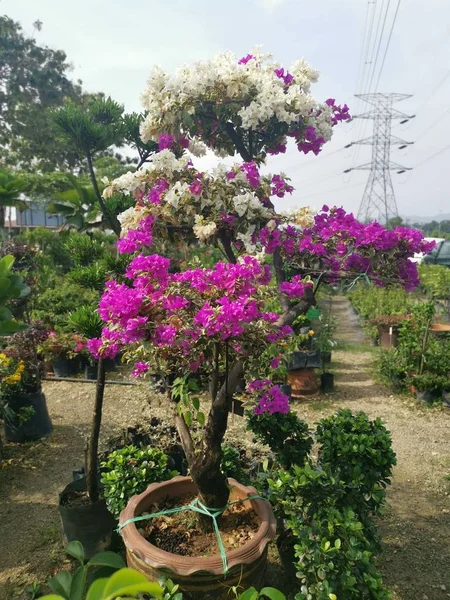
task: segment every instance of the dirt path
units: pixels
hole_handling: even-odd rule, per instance
[[[379,562],[386,581],[398,600],[442,600],[450,598],[450,481],[446,478],[450,473],[450,410],[420,408],[412,399],[390,395],[386,389],[375,384],[370,375],[374,349],[367,345],[363,334],[345,299],[337,297],[334,301],[334,310],[338,320],[338,336],[345,344],[345,350],[333,353],[336,377],[336,392],[317,400],[297,404],[298,412],[312,425],[322,417],[342,407],[365,411],[372,417],[380,416],[391,432],[398,461],[389,495],[391,508],[379,524],[386,548]],[[48,440],[37,444],[5,446],[9,459],[0,470],[0,512],[1,532],[0,555],[0,600],[24,599],[23,588],[33,582],[45,582],[64,562],[57,504],[58,494],[71,479],[73,469],[82,464],[85,439],[90,423],[94,389],[90,384],[46,383],[45,391],[55,430]],[[167,416],[168,410],[159,397],[149,396],[145,387],[108,386],[104,414],[103,440],[127,425],[133,425],[150,416]],[[244,438],[243,421],[236,416],[230,428],[230,436]]]

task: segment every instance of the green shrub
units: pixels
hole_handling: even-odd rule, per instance
[[[450,296],[450,268],[440,265],[422,264],[417,268],[419,269],[420,283],[422,289],[431,297],[441,299],[448,299]]]
[[[149,447],[138,447],[130,445],[109,454],[106,460],[101,463],[102,474],[101,479],[103,485],[104,495],[109,510],[117,518],[132,496],[142,493],[152,483],[164,481],[170,479],[179,473],[168,468],[168,456],[157,448]]]
[[[222,447],[223,455],[221,465],[221,471],[228,477],[236,479],[239,483],[248,484],[250,483],[250,479],[240,452],[236,447],[225,443]]]
[[[396,456],[392,448],[391,436],[379,418],[371,422],[365,413],[361,412],[354,415],[347,409],[342,409],[337,414],[321,420],[317,428],[316,437],[320,446],[319,453],[320,464],[334,473],[344,482],[353,498],[347,501],[357,510],[363,499],[370,513],[377,514],[385,501],[385,487],[390,484],[392,468],[396,463]]]
[[[293,411],[286,414],[278,414],[271,415],[266,412],[258,416],[253,412],[248,415],[248,427],[259,441],[269,446],[273,453],[276,455],[277,461],[283,468],[288,468],[293,465],[303,465],[310,452],[313,442],[307,424],[299,418]]]
[[[102,328],[104,324],[97,311],[97,310],[88,306],[81,306],[74,311],[68,314],[66,324],[69,329],[89,339],[92,338],[97,338],[101,336]]]
[[[276,472],[272,479],[268,479],[270,500],[278,517],[285,519],[286,533],[295,549],[294,565],[300,585],[300,592],[295,596],[296,600],[328,600],[332,598],[367,598],[383,600],[389,597],[383,586],[374,562],[374,553],[377,548],[373,524],[368,518],[364,518],[348,503],[355,500],[355,496],[348,492],[352,489],[327,467],[323,469],[307,463],[303,467],[295,466],[288,470]],[[359,511],[364,500],[362,496],[357,502]]]
[[[105,240],[100,237],[93,237],[86,234],[72,233],[65,242],[65,247],[69,252],[75,265],[81,267],[90,265],[101,259],[110,252]]]
[[[340,510],[333,508],[316,514],[312,520],[307,522],[299,518],[291,519],[287,524],[296,538],[295,553],[296,559],[297,577],[300,581],[300,592],[295,596],[296,600],[325,600],[352,599],[388,600],[391,596],[383,585],[381,576],[377,570],[370,541],[366,536],[363,524],[350,507]]]
[[[101,292],[104,288],[107,275],[106,268],[101,264],[94,264],[74,269],[67,274],[67,278],[73,283],[78,285],[86,289],[95,290]]]
[[[82,305],[97,308],[99,296],[98,292],[87,290],[75,284],[66,282],[62,276],[55,279],[54,286],[45,290],[42,294],[35,299],[32,312],[32,318],[41,321],[54,327],[64,327],[66,323],[68,315]]]

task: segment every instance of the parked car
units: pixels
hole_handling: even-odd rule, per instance
[[[427,237],[423,239],[428,242],[435,242],[436,246],[435,247],[430,255],[435,253],[435,252],[442,242],[446,241],[445,240],[444,238],[437,238]],[[419,264],[423,262],[425,255],[424,253],[417,253],[410,259],[413,263],[414,262]]]
[[[432,252],[424,256],[422,260],[423,264],[436,264],[448,267],[450,268],[450,240],[441,240],[432,251]]]

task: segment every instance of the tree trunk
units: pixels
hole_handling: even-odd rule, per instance
[[[237,361],[230,370],[227,380],[223,384],[213,400],[206,426],[203,433],[200,450],[195,453],[193,460],[189,465],[192,478],[198,488],[200,501],[210,509],[217,509],[222,508],[227,504],[229,497],[229,490],[225,476],[221,473],[222,443],[227,428],[228,414],[228,400],[236,388],[243,372],[243,361]],[[208,517],[200,518],[200,525],[206,530],[210,530],[212,526],[212,520]]]
[[[99,497],[98,470],[98,453],[99,437],[101,425],[105,383],[105,368],[104,361],[101,357],[98,361],[98,365],[96,391],[93,417],[90,437],[88,446],[86,470],[86,476],[87,490],[91,503],[98,501]]]
[[[121,230],[121,226],[118,220],[115,215],[111,215],[107,208],[105,204],[102,196],[99,189],[92,161],[92,157],[88,152],[87,156],[87,160],[89,172],[92,184],[100,206],[102,213],[104,217],[108,222],[111,228],[118,238],[120,238]]]

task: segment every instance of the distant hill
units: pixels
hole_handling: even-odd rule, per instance
[[[450,220],[450,213],[440,213],[440,214],[432,216],[427,217],[414,215],[400,215],[404,222],[415,223],[430,223],[431,221],[435,221],[439,222],[441,221]]]

